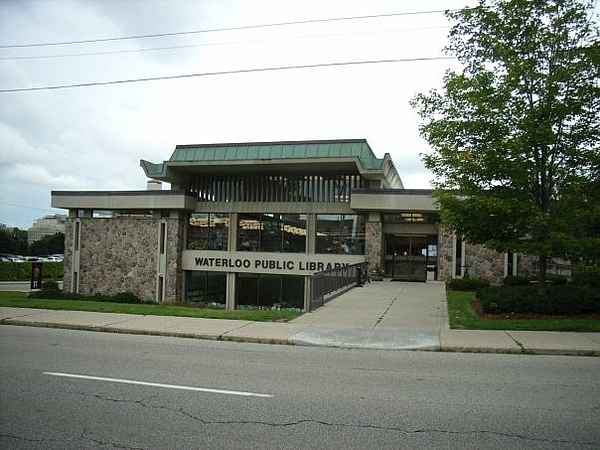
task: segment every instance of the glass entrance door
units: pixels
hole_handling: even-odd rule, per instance
[[[433,255],[430,255],[430,250],[437,249],[437,236],[401,235],[386,235],[386,245],[385,268],[386,276],[395,280],[418,281],[427,281],[428,264],[428,260],[435,260],[436,252],[432,251]]]

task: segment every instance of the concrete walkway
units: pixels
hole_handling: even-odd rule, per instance
[[[399,350],[433,350],[469,352],[520,353],[600,356],[600,333],[449,330],[444,284],[440,282],[416,283],[393,282],[387,281],[368,283],[364,287],[354,288],[315,311],[304,315],[288,323],[261,322],[120,314],[46,310],[23,308],[0,308],[0,324],[35,326],[112,332],[265,343]]]
[[[406,283],[385,281],[369,283],[363,287],[353,289],[328,303],[314,312],[306,314],[292,321],[295,324],[303,324],[308,327],[290,338],[290,342],[297,344],[390,349],[426,349],[437,350],[441,349],[440,333],[447,322],[444,283]]]

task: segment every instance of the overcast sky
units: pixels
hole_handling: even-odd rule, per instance
[[[146,179],[138,160],[166,161],[177,144],[365,138],[378,157],[390,153],[406,188],[430,188],[431,175],[425,170],[419,155],[429,149],[418,133],[419,118],[408,102],[417,94],[439,86],[445,69],[458,66],[451,60],[411,61],[171,78],[184,75],[279,67],[370,61],[442,57],[450,24],[442,13],[404,14],[460,8],[475,3],[470,0],[356,0],[164,0],[40,0],[0,0],[0,151],[0,223],[26,229],[40,216],[65,212],[50,207],[51,190],[137,190],[146,188]],[[19,89],[145,79],[168,78],[152,81],[24,91]],[[64,45],[22,46],[17,45],[59,43],[88,40],[93,42]],[[105,39],[166,34],[176,35],[138,39]],[[361,16],[381,16],[348,20],[328,20]],[[310,22],[273,26],[253,27],[291,22]]]

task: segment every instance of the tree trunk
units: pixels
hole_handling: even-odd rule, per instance
[[[546,281],[547,277],[547,256],[544,254],[539,254],[539,263],[538,286],[538,294],[542,297],[546,296],[547,285]]]

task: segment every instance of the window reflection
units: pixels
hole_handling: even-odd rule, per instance
[[[207,213],[191,213],[188,222],[187,249],[194,250],[228,250],[229,214]]]
[[[241,310],[248,309],[285,309],[302,310],[304,306],[304,278],[300,276],[245,273],[240,273],[236,275],[236,308]]]
[[[304,253],[306,250],[306,214],[245,213],[238,216],[238,251],[276,252],[291,253]]]
[[[364,254],[365,234],[365,228],[366,220],[364,215],[354,214],[318,214],[317,219],[316,244],[316,253],[349,254]]]
[[[219,309],[224,309],[226,304],[226,274],[220,272],[198,271],[187,271],[187,285],[186,301],[196,303],[200,306]]]

